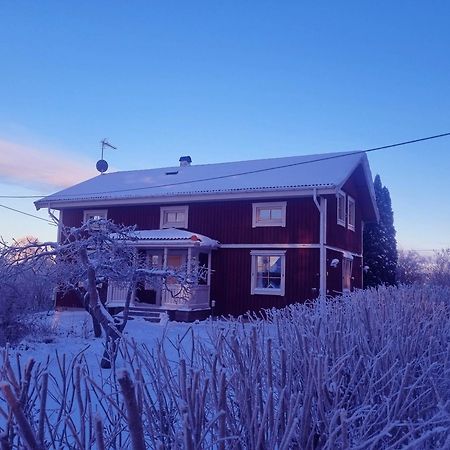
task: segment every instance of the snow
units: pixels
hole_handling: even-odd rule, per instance
[[[103,352],[103,339],[92,338],[89,316],[83,311],[61,311],[50,317],[58,335],[37,341],[29,340],[9,350],[11,366],[3,364],[0,376],[14,386],[15,355],[20,354],[22,365],[31,357],[45,364],[35,367],[28,392],[27,409],[37,421],[40,403],[40,385],[47,369],[50,373],[48,402],[46,408],[45,433],[51,430],[55,437],[51,448],[92,448],[95,438],[92,427],[94,417],[101,417],[107,448],[130,448],[131,429],[123,413],[125,393],[117,389],[117,376],[127,371],[136,386],[136,399],[140,402],[146,448],[219,448],[219,443],[227,439],[230,448],[418,448],[449,448],[450,438],[450,362],[448,357],[450,296],[448,289],[429,286],[405,286],[357,292],[341,298],[304,305],[292,305],[282,310],[267,311],[267,320],[253,318],[246,321],[207,321],[193,324],[170,322],[163,325],[134,320],[127,324],[115,367],[109,371],[100,370],[98,364]],[[0,413],[0,428],[4,429],[5,415]],[[84,445],[74,445],[75,437]],[[46,365],[48,355],[52,361]]]
[[[39,200],[35,204],[38,209],[49,205],[56,206],[58,202],[94,200],[173,197],[197,194],[203,195],[223,193],[233,193],[296,190],[315,188],[335,189],[341,186],[350,175],[357,165],[363,162],[367,165],[367,158],[365,154],[356,152],[287,157],[212,164],[210,164],[127,171],[103,174]]]
[[[171,228],[166,229],[146,230],[137,230],[133,232],[133,236],[139,241],[183,241],[186,243],[196,244],[203,247],[210,247],[214,248],[219,246],[219,242],[201,234],[179,229]]]
[[[43,340],[32,338],[24,340],[14,351],[25,361],[32,356],[38,362],[43,362],[49,357],[54,360],[56,351],[65,353],[69,360],[83,352],[90,368],[98,368],[104,349],[104,338],[95,338],[93,335],[92,320],[89,314],[84,310],[71,309],[67,310],[57,311],[52,315],[46,318],[50,323],[54,333]],[[134,318],[129,321],[123,335],[127,340],[135,341],[150,348],[155,347],[157,342],[167,337],[174,342],[179,340],[191,328],[199,338],[206,336],[207,322],[189,323],[170,322],[164,321],[160,324],[150,323],[142,318]]]

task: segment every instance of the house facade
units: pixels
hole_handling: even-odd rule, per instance
[[[364,153],[328,154],[204,165],[192,165],[189,158],[180,158],[181,166],[104,174],[37,201],[36,207],[60,210],[60,221],[66,226],[79,226],[88,218],[106,218],[123,225],[135,225],[137,238],[132,244],[150,267],[174,268],[183,266],[188,268],[195,264],[204,268],[206,276],[193,286],[186,295],[176,295],[181,287],[168,281],[167,285],[158,289],[143,285],[137,289],[133,301],[136,305],[170,311],[174,319],[193,320],[211,315],[237,315],[266,308],[278,307],[327,295],[336,295],[362,287],[363,270],[362,255],[363,223],[377,220],[377,210],[368,160]],[[106,305],[111,308],[122,308],[125,300],[125,290],[110,283],[105,289]],[[76,298],[68,295],[58,298],[58,306],[78,307]]]

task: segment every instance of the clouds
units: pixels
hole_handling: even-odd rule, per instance
[[[75,184],[98,174],[95,168],[95,162],[87,158],[61,151],[57,151],[16,143],[9,140],[0,138],[0,180],[6,183],[17,184],[30,188],[47,189],[60,189]]]

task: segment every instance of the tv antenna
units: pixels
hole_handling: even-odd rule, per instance
[[[104,151],[105,147],[112,148],[112,149],[116,149],[118,148],[114,146],[108,142],[106,138],[105,138],[100,142],[101,144],[101,159],[96,163],[96,167],[98,171],[102,174],[105,173],[108,169],[108,164],[106,160],[104,158]]]

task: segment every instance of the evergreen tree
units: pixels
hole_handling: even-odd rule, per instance
[[[374,223],[366,224],[364,231],[364,266],[368,266],[368,270],[364,275],[364,287],[374,287],[383,284],[392,285],[396,283],[396,272],[398,255],[397,252],[396,234],[391,200],[389,191],[386,187],[382,185],[380,176],[376,175],[374,182],[374,187],[380,218],[379,223]]]

